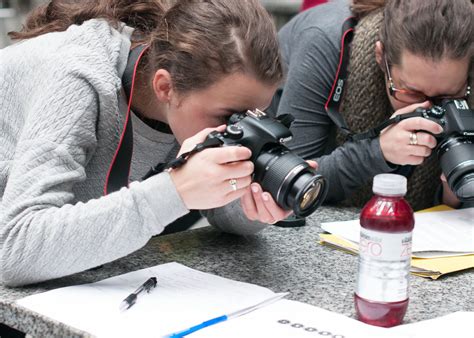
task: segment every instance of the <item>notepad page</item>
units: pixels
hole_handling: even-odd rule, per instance
[[[263,301],[275,295],[273,291],[256,285],[235,281],[195,270],[177,263],[169,263],[107,279],[94,283],[62,288],[31,296],[18,300],[17,304],[99,337],[158,337],[215,317],[242,309]],[[119,305],[124,298],[149,278],[157,276],[157,287],[149,294],[140,294],[136,304],[124,312],[119,311]]]

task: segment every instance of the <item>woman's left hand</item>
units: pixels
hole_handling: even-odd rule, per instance
[[[263,191],[260,185],[254,182],[247,190],[247,191],[241,198],[241,205],[246,216],[249,220],[262,222],[263,223],[273,224],[287,218],[293,212],[290,210],[283,210],[274,200],[270,193]],[[317,170],[317,163],[314,161],[307,161],[310,166]]]

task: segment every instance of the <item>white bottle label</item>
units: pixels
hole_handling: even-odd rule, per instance
[[[359,247],[359,268],[356,292],[358,296],[372,301],[387,302],[394,302],[406,300],[408,298],[409,276],[411,262],[412,236],[412,232],[398,233],[385,233],[361,228]]]

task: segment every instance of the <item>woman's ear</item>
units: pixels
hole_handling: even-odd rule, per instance
[[[383,62],[383,56],[384,52],[383,45],[381,41],[376,41],[375,46],[375,55],[376,61],[382,70],[384,69],[382,62]]]
[[[155,73],[153,80],[153,89],[157,99],[163,103],[169,103],[173,90],[171,78],[171,74],[167,70],[163,69],[158,69]]]

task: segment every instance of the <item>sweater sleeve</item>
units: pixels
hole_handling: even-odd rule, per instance
[[[160,233],[167,224],[188,212],[167,173],[160,174],[143,182],[133,184],[107,196],[81,203],[75,202],[73,186],[87,179],[85,169],[97,143],[95,130],[98,117],[99,97],[90,81],[76,75],[60,76],[51,71],[52,79],[47,79],[35,90],[29,93],[25,109],[22,132],[16,144],[15,155],[11,162],[8,180],[0,204],[0,280],[6,285],[23,285],[55,278],[79,272],[120,258],[144,246],[151,236]]]
[[[315,159],[319,164],[319,172],[328,179],[330,189],[326,201],[331,202],[336,202],[347,198],[351,192],[363,184],[374,175],[392,170],[385,160],[380,147],[379,139],[365,140],[358,142],[348,142],[333,151],[336,127],[331,118],[325,110],[325,104],[330,92],[335,76],[339,58],[339,47],[319,27],[313,27],[305,30],[295,37],[288,33],[280,39],[282,44],[295,44],[288,57],[287,79],[284,85],[278,107],[277,115],[291,113],[295,118],[291,128],[294,138],[288,145],[293,150],[305,159]]]
[[[262,223],[257,221],[250,221],[245,215],[240,203],[240,199],[238,199],[220,208],[205,210],[201,212],[208,220],[211,225],[224,232],[242,235],[252,235],[257,233],[266,228],[269,224]]]

